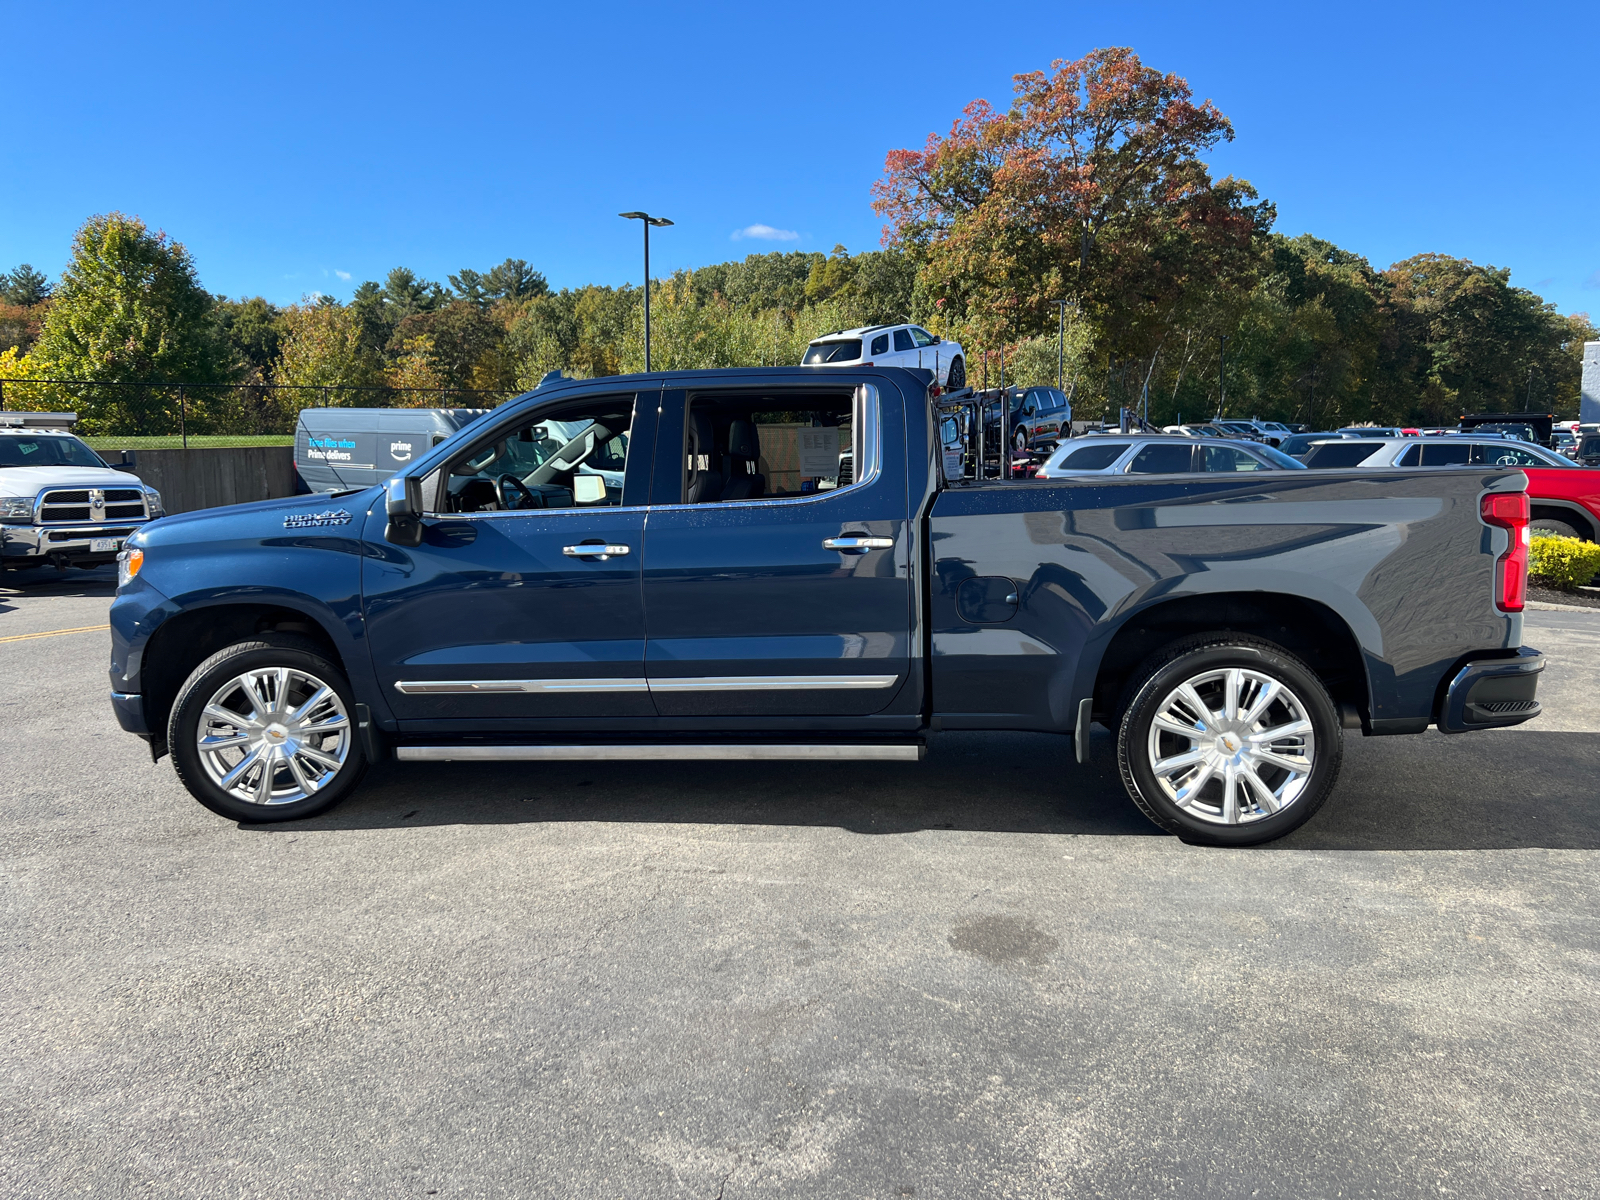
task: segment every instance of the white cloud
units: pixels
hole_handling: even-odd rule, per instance
[[[333,273],[339,280],[348,282],[352,277],[350,272],[335,269]]]
[[[798,240],[799,234],[794,231],[778,229],[768,225],[757,223],[732,232],[731,240],[740,240],[748,238],[773,241],[791,241]]]

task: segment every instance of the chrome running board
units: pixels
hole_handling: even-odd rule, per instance
[[[402,761],[509,761],[722,760],[726,761],[787,760],[920,761],[925,748],[918,743],[856,744],[756,744],[752,743],[700,744],[667,743],[655,744],[402,745],[395,748],[395,758]]]

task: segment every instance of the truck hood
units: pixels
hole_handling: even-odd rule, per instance
[[[130,541],[129,545],[154,545],[162,542],[189,543],[203,540],[283,536],[285,532],[318,531],[345,536],[358,536],[366,513],[383,492],[379,486],[342,493],[317,493],[198,510],[172,515],[137,532]]]
[[[112,469],[63,466],[22,466],[0,468],[0,495],[31,497],[48,488],[84,488],[143,487],[142,481],[136,476],[126,472]]]

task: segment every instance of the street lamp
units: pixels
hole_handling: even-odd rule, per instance
[[[642,220],[644,234],[644,330],[645,352],[645,373],[651,372],[650,299],[649,232],[651,226],[672,226],[674,222],[665,218],[651,216],[644,212],[625,212],[618,214],[621,218]]]

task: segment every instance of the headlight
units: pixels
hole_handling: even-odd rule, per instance
[[[125,587],[137,576],[142,568],[144,557],[144,551],[140,548],[125,548],[117,554],[118,574],[118,588]]]
[[[0,518],[9,521],[22,521],[31,522],[33,513],[34,503],[33,499],[29,497],[0,497]]]
[[[153,518],[164,516],[164,509],[159,491],[154,488],[146,486],[144,489],[149,515]]]

